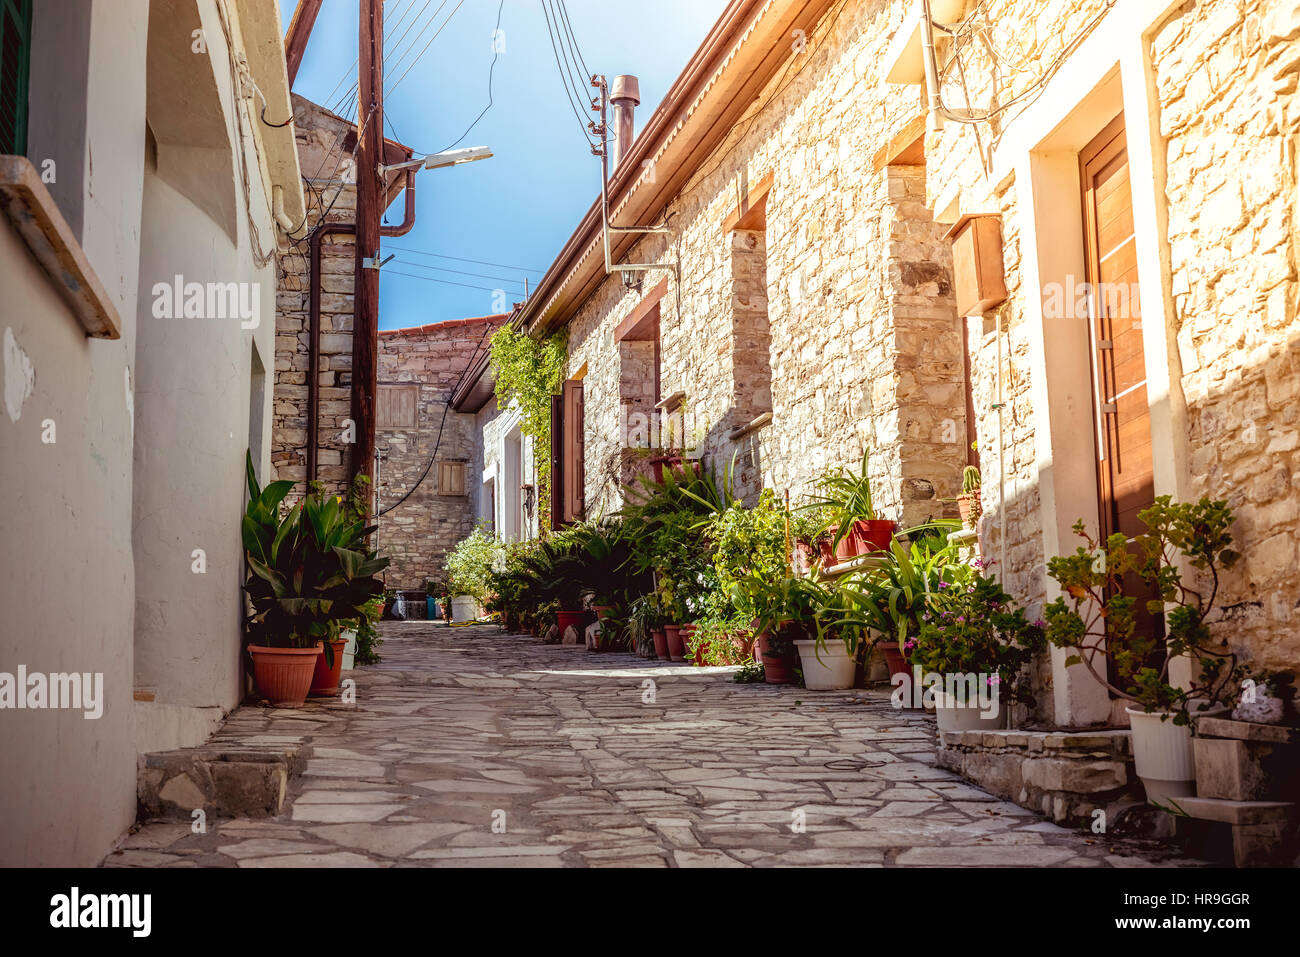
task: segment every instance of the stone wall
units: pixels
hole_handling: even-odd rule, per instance
[[[943,233],[924,204],[925,176],[922,167],[872,167],[877,148],[918,110],[911,92],[878,83],[890,33],[903,16],[902,4],[849,2],[824,21],[795,58],[799,71],[774,80],[666,211],[672,235],[648,237],[627,254],[628,261],[681,263],[660,305],[662,396],[685,392],[686,431],[720,473],[735,457],[737,491],[752,497],[762,486],[799,493],[828,467],[856,467],[869,447],[877,506],[884,516],[909,524],[953,510],[940,500],[957,494],[965,455],[960,329],[951,296],[950,257]],[[570,375],[585,365],[588,511],[617,501],[619,472],[626,460],[623,410],[637,398],[627,369],[644,358],[613,342],[613,328],[634,309],[640,297],[613,276],[579,309],[570,326]],[[723,223],[736,205],[740,183],[758,183],[771,173],[764,229],[727,233]],[[774,413],[771,423],[735,440],[729,436],[766,407]],[[751,259],[755,249],[765,250],[762,270]],[[666,273],[648,272],[646,289]]]
[[[382,552],[393,560],[385,580],[390,588],[418,589],[442,568],[447,552],[472,531],[478,514],[477,499],[482,480],[483,440],[476,415],[451,411],[447,404],[465,369],[488,344],[489,335],[504,322],[505,316],[492,316],[379,332],[378,381],[381,390],[387,384],[409,383],[418,385],[417,420],[415,429],[378,428],[375,443],[382,456],[378,488],[380,508],[378,543]],[[450,463],[465,469],[463,490],[443,488],[442,463]],[[383,511],[403,498],[413,488],[415,492],[390,511]]]
[[[354,268],[354,239],[349,233],[326,238],[322,243],[318,434],[318,478],[334,495],[346,491],[348,446],[343,433],[351,416],[351,381]],[[310,246],[304,237],[279,256],[276,323],[275,378],[272,430],[272,464],[278,478],[305,481],[308,422],[308,378],[310,338]],[[321,223],[355,223],[355,163],[349,150],[343,148],[352,125],[295,94],[294,111],[300,166],[307,181],[308,221],[296,235],[304,236]]]
[[[1152,37],[1151,54],[1161,107],[1161,132],[1167,139],[1170,268],[1182,386],[1188,409],[1189,467],[1193,494],[1226,499],[1239,517],[1233,533],[1245,558],[1225,579],[1222,599],[1228,613],[1223,633],[1267,669],[1300,666],[1300,322],[1297,276],[1300,259],[1300,212],[1296,155],[1300,140],[1300,99],[1295,95],[1300,68],[1300,6],[1291,0],[1229,3],[1189,3],[1178,9]]]

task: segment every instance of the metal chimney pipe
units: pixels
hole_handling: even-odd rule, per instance
[[[614,108],[614,144],[611,169],[616,170],[621,161],[630,151],[634,136],[634,110],[640,103],[639,82],[637,77],[629,75],[618,75],[613,80],[610,93],[610,100]]]

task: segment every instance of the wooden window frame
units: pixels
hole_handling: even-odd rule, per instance
[[[420,409],[420,387],[418,383],[393,382],[377,384],[375,399],[375,411],[376,431],[412,431],[418,429]],[[412,406],[412,416],[409,424],[393,424],[392,418],[386,418],[382,413],[386,411],[391,415],[392,410],[391,405],[386,409],[382,397],[387,394],[391,395],[395,392],[410,393],[414,396]]]

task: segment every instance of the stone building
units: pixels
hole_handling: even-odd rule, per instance
[[[1045,560],[1074,548],[1073,522],[1127,531],[1155,495],[1225,498],[1235,509],[1242,562],[1224,582],[1223,637],[1261,669],[1300,666],[1300,484],[1297,463],[1297,165],[1300,5],[1293,0],[1124,0],[930,0],[933,30],[924,30],[923,4],[899,0],[733,2],[634,142],[618,142],[608,185],[611,223],[645,230],[611,234],[611,266],[644,265],[631,273],[607,270],[598,200],[513,321],[539,337],[567,327],[570,347],[561,429],[571,439],[556,451],[565,521],[609,507],[651,450],[692,449],[722,468],[735,456],[739,491],[802,489],[827,466],[853,466],[868,449],[878,509],[904,526],[947,512],[966,463],[984,473],[980,548],[1006,586],[1036,611],[1055,596]],[[1082,670],[1052,656],[1041,719],[1068,728],[1123,720],[1122,709]],[[934,39],[933,82],[927,85],[926,39]]]
[[[319,481],[333,495],[347,492],[351,443],[355,192],[355,124],[294,93],[293,100],[299,160],[308,184],[306,226],[293,235],[300,238],[279,257],[271,460],[278,478]],[[487,337],[506,317],[489,316],[380,332],[376,396],[379,531],[378,543],[393,562],[386,576],[388,587],[417,590],[442,567],[445,553],[473,529],[481,475],[480,433],[473,416],[448,409],[448,400],[469,366],[488,352]],[[387,198],[391,205],[404,198],[403,224],[383,227],[384,235],[399,236],[415,223],[411,177],[391,173]],[[389,139],[384,143],[390,165],[410,159],[412,150]],[[319,256],[319,288],[312,283],[312,263]]]
[[[376,446],[381,460],[378,481],[378,546],[393,560],[385,581],[392,588],[419,589],[442,568],[447,552],[472,531],[478,513],[476,503],[482,483],[482,435],[475,415],[456,411],[450,406],[454,391],[473,362],[488,351],[488,338],[507,318],[503,315],[449,321],[405,329],[381,330],[379,339]]]
[[[0,490],[9,506],[10,545],[0,582],[7,619],[0,631],[0,669],[11,696],[15,672],[60,676],[60,688],[79,678],[98,703],[16,710],[10,697],[0,722],[0,866],[92,866],[136,820],[137,759],[145,753],[200,744],[243,697],[243,556],[240,540],[246,454],[263,482],[269,477],[275,254],[305,210],[292,128],[271,126],[290,113],[289,87],[276,4],[217,1],[143,0],[114,4],[43,0],[3,6],[5,52],[0,62],[0,290],[5,415],[0,415]]]

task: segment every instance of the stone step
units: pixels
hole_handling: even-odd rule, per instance
[[[1179,831],[1188,840],[1193,853],[1242,867],[1293,865],[1300,846],[1296,803],[1281,801],[1245,801],[1200,797],[1180,797],[1170,801],[1173,810],[1180,815]]]
[[[283,809],[290,780],[302,771],[311,750],[291,745],[280,751],[203,747],[145,754],[139,757],[137,780],[138,817],[141,821],[161,818],[192,819],[195,809],[215,818],[275,816]]]

